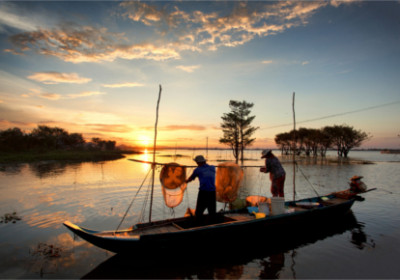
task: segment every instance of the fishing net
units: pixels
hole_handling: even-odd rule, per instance
[[[246,204],[250,206],[259,206],[259,204],[264,203],[270,203],[270,199],[266,197],[262,196],[254,195],[250,196],[247,196],[246,199]]]
[[[236,200],[242,179],[243,179],[243,171],[240,166],[234,163],[230,162],[226,162],[218,165],[216,175],[216,191],[217,201],[227,203],[231,203]]]
[[[186,189],[187,185],[185,181],[186,179],[186,167],[180,165],[176,163],[168,163],[170,164],[164,165],[160,173],[160,180],[162,188],[162,192],[164,197],[165,203],[168,207],[173,208],[177,206],[182,202],[185,189]]]

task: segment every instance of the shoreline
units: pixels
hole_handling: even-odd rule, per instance
[[[70,151],[51,151],[41,152],[37,151],[23,152],[18,152],[10,153],[0,152],[0,164],[28,163],[43,161],[48,161],[52,160],[61,161],[102,161],[115,160],[119,159],[124,158],[126,154],[138,154],[141,152],[135,151],[117,151],[119,150],[111,151],[87,151],[74,150]]]

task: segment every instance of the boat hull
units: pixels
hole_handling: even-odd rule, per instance
[[[117,253],[131,253],[146,250],[158,249],[159,250],[166,250],[182,248],[189,248],[219,245],[243,241],[250,239],[276,240],[284,242],[284,235],[303,229],[315,230],[325,224],[341,218],[350,211],[355,199],[341,199],[340,203],[330,204],[301,211],[296,211],[273,216],[266,216],[265,218],[244,220],[227,219],[228,216],[243,212],[248,209],[233,211],[229,211],[217,214],[220,220],[218,223],[195,226],[189,225],[193,222],[193,218],[181,218],[136,225],[136,231],[142,228],[161,227],[160,231],[147,234],[135,234],[135,229],[116,232],[98,232],[82,228],[66,221],[64,225],[77,235],[89,242],[103,249]],[[286,207],[296,206],[296,202],[309,202],[322,201],[320,196],[309,199],[290,202],[286,202]],[[176,231],[165,231],[161,230],[168,225],[177,227]]]

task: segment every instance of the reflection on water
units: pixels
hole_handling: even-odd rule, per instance
[[[32,172],[39,178],[53,177],[57,177],[65,172],[67,168],[72,169],[79,168],[79,167],[81,163],[77,162],[73,162],[53,161],[45,161],[43,162],[37,162],[29,164],[29,167]]]
[[[29,275],[38,275],[42,278],[45,277],[58,278],[57,276],[60,272],[65,271],[77,265],[83,261],[84,263],[84,257],[88,255],[88,251],[92,246],[81,240],[73,239],[71,235],[66,233],[63,233],[45,242],[41,242],[31,245],[29,249],[30,258],[30,264],[27,273]]]
[[[288,159],[283,159],[288,178],[285,185],[285,194],[288,200],[292,198],[293,183],[291,179],[296,171],[296,197],[301,198],[329,193],[347,188],[348,180],[354,175],[362,175],[367,186],[378,190],[364,194],[366,201],[353,204],[353,217],[334,224],[329,230],[319,224],[302,234],[302,229],[294,228],[285,236],[275,237],[285,241],[283,246],[275,246],[269,235],[253,238],[247,238],[241,247],[236,243],[216,247],[210,252],[205,252],[209,259],[203,259],[196,248],[187,248],[182,252],[147,252],[143,256],[133,252],[130,258],[118,256],[93,246],[69,233],[61,224],[66,220],[95,230],[109,230],[117,227],[149,170],[151,165],[132,162],[126,159],[96,163],[48,162],[0,166],[0,218],[14,212],[21,220],[0,224],[0,278],[100,278],[104,277],[157,278],[368,278],[400,278],[400,269],[395,261],[400,253],[400,208],[398,184],[400,177],[399,162],[378,153],[368,152],[354,152],[350,154],[365,160],[378,159],[378,164],[336,164],[312,159],[299,163],[302,172],[294,170]],[[270,196],[268,175],[258,172],[258,168],[244,168],[244,186],[239,194],[240,198],[259,194]],[[152,219],[171,218],[171,210],[164,205],[158,177],[161,169],[157,168]],[[183,215],[188,207],[195,208],[198,189],[198,181],[188,185],[183,202],[172,211],[176,217]],[[146,191],[150,186],[146,181],[143,187],[144,193],[140,192],[121,227],[128,227],[137,222],[141,214]],[[202,151],[181,150],[175,161],[187,165],[193,165],[192,158]],[[231,151],[209,151],[208,157],[211,164],[217,164],[225,159],[231,159]],[[59,256],[49,256],[45,254],[32,254],[40,244],[60,248]],[[263,164],[259,151],[249,151],[245,164],[255,166]],[[166,151],[157,153],[156,161],[167,163],[173,161],[175,152]],[[131,156],[137,159],[151,161],[152,153]],[[224,208],[225,204],[218,204],[218,209]],[[234,237],[243,242],[242,236]],[[328,265],[335,264],[334,270]]]
[[[371,238],[370,238],[365,234],[363,229],[365,225],[359,224],[356,228],[351,231],[351,241],[356,247],[357,248],[361,250],[365,248],[375,248],[375,241]]]

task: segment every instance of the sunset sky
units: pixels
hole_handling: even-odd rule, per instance
[[[364,144],[364,148],[400,148],[400,33],[400,1],[298,1],[294,2],[252,1],[248,2],[228,1],[143,1],[139,2],[97,1],[28,1],[1,1],[0,6],[0,131],[14,126],[29,131],[39,125],[58,126],[70,132],[82,133],[86,138],[99,137],[131,145],[151,145],[154,131],[155,114],[159,85],[162,85],[159,119],[158,145],[163,146],[205,147],[208,138],[208,147],[224,147],[219,144],[221,116],[229,111],[229,100],[236,100],[254,103],[252,114],[256,116],[253,125],[259,127],[253,147],[274,147],[275,134],[292,130],[292,93],[295,97],[297,127],[318,128],[329,125],[345,124],[372,134],[373,138]]]

